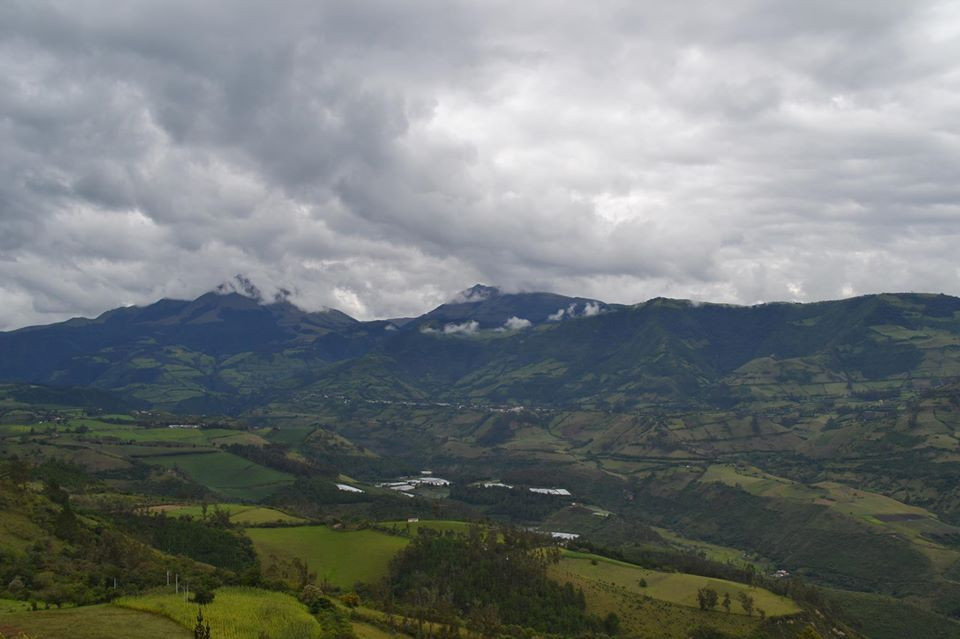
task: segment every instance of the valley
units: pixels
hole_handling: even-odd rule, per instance
[[[150,613],[143,636],[159,636],[167,622],[192,631],[198,607],[169,590],[167,570],[215,597],[205,607],[216,637],[243,637],[261,609],[288,610],[270,636],[334,637],[523,635],[510,613],[523,603],[450,573],[458,543],[481,575],[509,556],[525,566],[516,576],[555,617],[530,618],[531,632],[564,635],[574,632],[642,637],[795,637],[810,627],[822,637],[898,638],[891,615],[936,637],[960,637],[960,300],[944,296],[882,295],[835,302],[729,307],[659,299],[629,307],[543,294],[509,294],[484,289],[476,302],[451,304],[406,322],[358,322],[338,312],[306,313],[288,304],[262,304],[231,292],[114,311],[97,318],[0,334],[0,440],[3,462],[0,532],[0,633],[55,637],[57,624],[73,624],[78,638],[101,636],[83,620]],[[393,491],[389,483],[429,474],[450,481]],[[697,601],[704,590],[717,593],[712,606]]]

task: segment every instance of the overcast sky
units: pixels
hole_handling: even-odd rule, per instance
[[[519,290],[549,290],[631,304],[658,295],[730,302],[827,299],[879,291],[960,291],[960,3],[913,0],[773,0],[577,2],[537,1],[291,2],[0,0],[0,330],[100,312],[119,305],[197,295],[242,272],[267,293],[285,286],[306,309],[333,306],[362,319],[419,314],[477,281]]]

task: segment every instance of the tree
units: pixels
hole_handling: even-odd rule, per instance
[[[209,622],[205,622],[202,614],[202,610],[198,608],[197,620],[194,629],[194,639],[211,639],[211,634]]]
[[[72,510],[68,501],[63,503],[61,512],[57,516],[54,523],[54,534],[61,539],[70,542],[77,541],[80,531],[80,526],[75,515]]]
[[[729,613],[731,606],[731,599],[729,593],[725,591],[722,603],[722,605],[726,612]]]
[[[615,613],[611,612],[603,619],[603,628],[605,633],[610,636],[616,635],[619,629],[620,623],[619,617]]]
[[[298,597],[300,601],[306,605],[312,614],[316,614],[322,609],[332,607],[332,603],[324,595],[322,590],[314,584],[307,584],[301,591]]]
[[[310,572],[307,563],[298,557],[296,557],[290,562],[297,576],[298,585],[298,589],[303,589],[316,578],[315,574]]]
[[[202,605],[210,604],[214,599],[214,592],[204,587],[198,587],[194,593],[192,598],[193,602]]]
[[[467,625],[484,637],[491,637],[495,636],[500,624],[499,614],[496,606],[491,604],[473,606],[467,615]]]
[[[711,610],[717,606],[719,600],[719,596],[717,592],[711,588],[707,587],[698,589],[697,596],[699,605],[702,610]]]
[[[222,528],[227,528],[231,526],[230,514],[230,510],[220,508],[218,504],[215,504],[212,512],[209,516],[211,525]]]
[[[754,608],[754,600],[752,596],[748,595],[745,591],[741,591],[738,595],[739,601],[744,611],[750,616],[752,616]]]

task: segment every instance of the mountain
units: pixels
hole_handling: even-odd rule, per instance
[[[114,309],[92,320],[80,319],[0,334],[0,380],[98,388],[118,392],[171,410],[196,410],[208,404],[219,410],[237,410],[300,390],[379,400],[423,399],[583,407],[664,405],[730,406],[747,403],[804,400],[835,401],[856,393],[888,397],[932,387],[960,376],[960,299],[943,295],[889,294],[810,304],[717,305],[659,298],[631,306],[610,305],[597,300],[544,293],[504,293],[494,287],[477,285],[420,317],[404,322],[360,322],[338,311],[307,312],[282,299],[270,303],[236,292],[207,293],[192,301],[165,299],[149,306]]]
[[[36,326],[0,334],[0,379],[72,386],[89,386],[120,391],[151,402],[174,406],[181,400],[213,393],[246,393],[265,385],[278,384],[304,368],[303,361],[316,365],[362,354],[369,349],[367,327],[340,311],[305,312],[285,300],[266,304],[237,292],[210,293],[193,300],[164,299],[148,306],[117,308],[92,319],[75,319],[47,326]],[[263,376],[267,369],[276,369],[277,377]]]
[[[534,324],[595,315],[619,307],[596,300],[578,297],[568,297],[551,293],[536,292],[518,293],[503,293],[499,288],[477,284],[459,294],[451,301],[436,308],[422,316],[421,323],[426,322],[462,324],[476,320],[478,329],[505,327],[512,318],[514,325],[522,326],[526,322]]]

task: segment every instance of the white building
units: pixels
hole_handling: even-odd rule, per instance
[[[339,483],[335,483],[336,487],[341,491],[355,493],[364,493],[365,491],[356,487],[345,484]]]
[[[530,491],[534,493],[558,496],[572,496],[571,492],[565,489],[561,488],[529,488]]]

